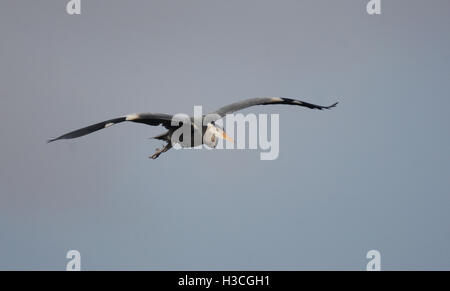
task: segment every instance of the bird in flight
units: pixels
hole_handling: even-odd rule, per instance
[[[192,138],[190,144],[182,143],[182,135],[179,144],[183,147],[193,147],[205,144],[210,147],[215,148],[219,138],[232,141],[221,127],[215,124],[216,121],[236,111],[253,106],[260,105],[274,105],[278,104],[302,106],[307,108],[320,110],[333,108],[339,103],[337,102],[329,106],[322,106],[309,103],[298,100],[286,98],[272,97],[263,97],[261,98],[252,98],[236,102],[220,108],[212,113],[208,114],[208,122],[200,128],[192,122],[190,128],[192,137],[196,134],[201,134],[202,138],[199,140]],[[48,140],[48,143],[64,139],[71,139],[83,136],[118,123],[129,121],[137,123],[141,123],[153,126],[159,126],[161,125],[167,129],[167,131],[153,138],[166,142],[166,145],[161,149],[157,149],[155,153],[148,158],[156,159],[163,153],[168,151],[174,146],[174,142],[172,136],[176,130],[182,126],[177,122],[173,122],[174,115],[159,113],[141,113],[139,114],[131,114],[101,122],[64,134],[56,138]],[[194,118],[190,117],[191,121]]]

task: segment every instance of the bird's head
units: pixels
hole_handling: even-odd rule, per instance
[[[203,137],[204,141],[204,145],[205,144],[209,147],[213,148],[217,147],[218,139],[222,139],[227,140],[231,142],[234,142],[234,140],[226,134],[224,130],[220,127],[214,123],[212,122],[207,125],[206,131]]]

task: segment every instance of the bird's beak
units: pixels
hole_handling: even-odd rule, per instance
[[[234,140],[230,137],[223,131],[222,133],[222,137],[223,139],[231,142],[234,143]]]

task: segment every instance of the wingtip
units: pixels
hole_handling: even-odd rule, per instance
[[[336,107],[339,102],[335,102],[335,103],[327,107],[326,108],[326,109],[330,109]]]

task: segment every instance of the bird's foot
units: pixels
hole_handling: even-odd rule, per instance
[[[156,153],[150,156],[148,157],[151,159],[155,159],[159,157],[160,153]]]
[[[172,147],[170,143],[166,145],[161,149],[157,148],[155,153],[153,155],[149,156],[149,158],[154,159],[158,158],[162,153],[166,152]]]
[[[153,155],[149,156],[149,158],[154,159],[158,158],[159,156],[163,151],[161,149],[157,148],[155,153]]]

